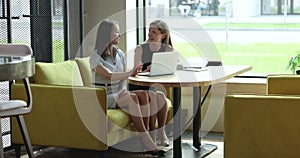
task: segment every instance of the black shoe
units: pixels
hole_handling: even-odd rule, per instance
[[[158,141],[160,142],[156,144],[159,146],[168,147],[170,146],[169,141],[164,142],[160,141]]]
[[[157,149],[156,150],[146,151],[147,154],[150,154],[154,156],[161,156],[159,157],[164,156],[165,156],[166,151]]]
[[[166,143],[164,144],[159,143],[158,146],[169,147],[170,145]]]

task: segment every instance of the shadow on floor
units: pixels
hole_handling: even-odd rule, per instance
[[[150,154],[143,153],[139,152],[127,152],[122,150],[118,150],[118,145],[122,146],[122,144],[118,144],[115,148],[110,148],[106,151],[96,151],[84,150],[64,148],[52,147],[34,147],[34,153],[36,158],[101,158],[139,158],[148,158],[157,157]],[[192,148],[191,142],[192,134],[187,132],[182,135],[182,152],[185,157],[194,158],[198,158],[208,153],[195,152]],[[223,133],[207,133],[201,140],[210,141],[223,142]],[[163,150],[167,151],[165,158],[173,157],[172,144],[168,147],[164,148]],[[142,145],[138,142],[126,142],[126,144],[130,144],[130,148],[135,148],[139,151]],[[14,150],[10,150],[5,152],[5,158],[15,158],[15,154]],[[28,158],[25,148],[22,145],[22,154],[21,158]],[[214,146],[204,144],[208,149]],[[169,141],[172,142],[172,139]]]

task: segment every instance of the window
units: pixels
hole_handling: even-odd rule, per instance
[[[178,1],[174,0],[168,0],[164,1],[156,0],[146,0],[146,16],[145,14],[146,27],[148,27],[149,23],[155,19],[162,19],[169,25],[174,48],[180,52],[182,56],[187,59],[197,57],[208,59],[208,60],[221,59],[224,64],[245,65],[252,65],[253,69],[246,75],[255,76],[264,76],[268,74],[279,73],[291,73],[291,71],[286,69],[289,59],[300,49],[298,39],[300,35],[299,26],[300,28],[300,21],[298,16],[286,15],[264,15],[264,8],[267,2],[266,0],[260,1],[219,0],[217,14],[213,14],[213,11],[206,12],[201,12],[201,16],[196,17],[193,13],[196,11],[194,6],[190,5],[191,9],[188,14],[183,15],[178,8]],[[296,14],[299,7],[298,1],[288,0],[289,9],[293,5],[293,13]],[[270,1],[270,6],[274,6],[275,0]],[[292,13],[291,8],[287,13]],[[196,4],[199,2],[196,0]]]
[[[262,13],[263,15],[267,15],[274,14],[272,15],[280,14],[284,14],[285,12],[288,14],[300,14],[300,1],[298,0],[263,0],[262,3]]]
[[[64,3],[63,0],[53,0],[52,5],[53,5],[52,10],[53,16],[59,16],[63,17],[63,9],[64,5],[63,7]]]
[[[3,1],[0,1],[0,17],[3,17],[5,15],[4,12],[5,11]]]

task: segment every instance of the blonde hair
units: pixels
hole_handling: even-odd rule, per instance
[[[172,43],[169,29],[167,25],[164,21],[160,20],[155,20],[149,24],[151,25],[149,26],[153,25],[157,27],[160,31],[161,34],[165,33],[166,35],[166,36],[163,40],[162,38],[162,43],[168,45],[170,45],[172,48]],[[147,41],[148,43],[148,40]]]
[[[114,26],[118,25],[118,22],[114,20],[110,19],[105,19],[99,24],[97,33],[95,49],[100,56],[102,56],[102,58],[106,58],[104,57],[108,55],[105,52],[109,49],[112,44],[111,43],[113,40],[111,36],[112,31]]]

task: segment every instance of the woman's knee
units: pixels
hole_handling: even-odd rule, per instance
[[[130,98],[136,103],[138,103],[138,96],[134,93],[130,93]]]
[[[156,93],[152,91],[148,91],[148,95],[150,103],[152,100],[156,100]]]
[[[142,91],[138,93],[140,94],[140,96],[144,98],[148,98],[148,93],[146,91]]]
[[[149,90],[151,91],[148,91],[150,97],[156,96],[156,92]]]
[[[142,105],[148,105],[149,103],[149,99],[148,92],[144,91],[142,91],[138,93],[138,96],[140,100]]]
[[[158,91],[156,95],[157,95],[157,98],[161,99],[165,99],[166,97],[164,93],[159,91]]]

